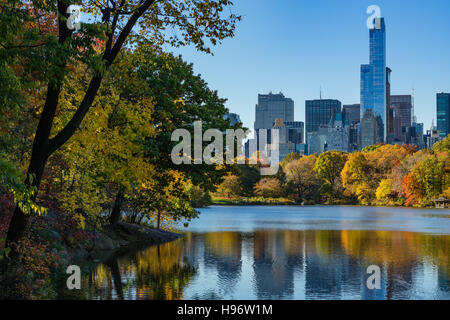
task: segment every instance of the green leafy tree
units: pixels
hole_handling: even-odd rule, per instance
[[[237,170],[238,180],[241,187],[238,195],[245,196],[249,196],[253,195],[254,186],[261,178],[260,169],[260,165],[237,165]]]
[[[347,154],[339,151],[328,151],[321,154],[317,159],[314,167],[314,171],[316,172],[318,177],[324,181],[324,185],[322,187],[323,194],[325,194],[331,200],[339,189],[341,185],[340,178],[340,174],[346,162],[347,158]]]
[[[445,152],[450,153],[450,135],[449,135],[442,140],[434,144],[432,148],[433,152],[437,153],[441,152]]]
[[[139,43],[158,51],[165,44],[176,46],[193,44],[200,51],[210,52],[209,43],[213,45],[228,37],[233,36],[236,23],[241,17],[223,14],[223,9],[233,4],[227,0],[180,1],[172,0],[160,2],[154,0],[132,1],[77,1],[95,22],[82,24],[81,31],[70,30],[67,23],[69,16],[67,10],[71,2],[67,1],[31,1],[25,4],[21,1],[2,2],[2,17],[0,24],[2,36],[0,56],[10,55],[20,61],[27,61],[23,66],[23,74],[35,74],[34,82],[46,87],[44,102],[35,134],[25,183],[39,189],[45,166],[49,157],[73,136],[93,104],[106,72],[114,63],[124,45],[131,47]],[[60,96],[66,79],[71,73],[71,66],[79,62],[84,63],[91,76],[82,99],[75,102],[75,109],[70,119],[59,132],[51,134],[56,113],[61,103]],[[7,237],[7,243],[15,242],[22,237],[29,218],[18,205],[10,224]],[[56,27],[42,30],[36,22],[36,10]],[[177,32],[172,35],[166,29],[171,28]],[[14,37],[10,30],[17,32]],[[15,61],[5,61],[9,65]]]

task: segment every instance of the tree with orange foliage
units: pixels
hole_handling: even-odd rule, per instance
[[[411,172],[407,174],[402,183],[406,199],[405,204],[407,206],[413,206],[419,204],[420,200],[423,196],[421,187],[419,183],[414,179],[414,174]]]

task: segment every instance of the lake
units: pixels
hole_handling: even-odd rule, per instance
[[[332,206],[214,206],[201,210],[200,218],[191,222],[188,228],[183,228],[187,236],[172,242],[155,246],[113,257],[105,263],[100,264],[87,276],[83,279],[81,297],[85,299],[450,299],[450,210]],[[365,285],[368,277],[367,266],[376,265],[380,268],[380,288],[370,289]]]

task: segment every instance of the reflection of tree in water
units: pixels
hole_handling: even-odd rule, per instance
[[[95,297],[95,292],[100,293],[100,297],[108,299],[114,298],[119,299],[162,299],[166,300],[181,299],[183,295],[183,290],[196,272],[194,268],[184,258],[184,248],[183,241],[180,240],[160,245],[153,246],[133,254],[129,254],[118,257],[112,257],[106,260],[104,264],[100,264],[95,272],[87,279],[91,298]],[[112,295],[113,289],[116,295]]]
[[[332,231],[310,230],[305,231],[263,230],[250,235],[233,232],[224,232],[200,234],[187,234],[186,238],[163,245],[153,247],[100,264],[82,283],[83,293],[81,298],[123,299],[183,299],[183,291],[196,272],[196,265],[203,263],[206,277],[217,274],[218,280],[213,289],[193,281],[194,287],[189,291],[192,297],[220,299],[234,294],[238,284],[245,274],[242,264],[253,259],[254,294],[259,298],[289,299],[294,297],[294,290],[304,290],[305,298],[351,297],[373,299],[384,299],[418,297],[429,297],[435,293],[443,298],[449,294],[449,262],[450,236],[405,232],[377,231]],[[368,290],[365,284],[367,278],[366,267],[373,264],[380,266],[382,270],[382,290]],[[294,288],[294,280],[298,281],[299,287]]]

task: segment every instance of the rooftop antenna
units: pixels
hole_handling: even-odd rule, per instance
[[[321,85],[320,88],[320,100],[322,100],[322,94]]]

